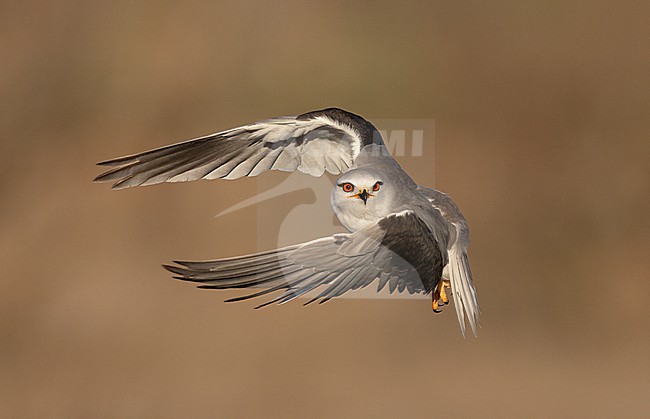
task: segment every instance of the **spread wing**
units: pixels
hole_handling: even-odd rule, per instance
[[[323,303],[348,291],[363,288],[378,280],[378,292],[388,285],[390,292],[429,293],[437,284],[441,277],[446,257],[424,222],[411,211],[403,211],[383,218],[377,224],[354,233],[336,235],[272,251],[226,259],[200,262],[176,262],[179,266],[165,266],[178,279],[200,283],[199,288],[218,289],[267,288],[261,291],[227,300],[238,301],[282,291],[279,295],[257,307],[261,307],[274,303],[285,303],[315,290],[315,295],[307,304],[320,299]]]
[[[383,143],[374,126],[361,117],[340,109],[331,108],[295,116],[274,118],[180,143],[137,154],[105,161],[97,165],[114,167],[98,176],[94,181],[103,182],[114,182],[113,188],[117,189],[168,182],[190,181],[200,179],[234,179],[246,176],[255,176],[267,170],[299,171],[315,176],[321,176],[325,171],[336,174],[346,171],[352,164],[362,148],[372,142]]]
[[[455,308],[463,335],[465,335],[465,315],[468,320],[474,334],[477,335],[477,326],[480,322],[480,310],[469,264],[467,250],[470,241],[469,228],[465,219],[460,210],[448,195],[434,189],[419,186],[418,191],[426,197],[434,208],[438,209],[446,222],[450,224],[450,229],[455,237],[450,241],[451,245],[448,253],[449,261],[444,270],[444,275],[450,282]]]

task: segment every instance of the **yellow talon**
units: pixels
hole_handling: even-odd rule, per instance
[[[441,279],[437,285],[436,288],[432,294],[432,310],[435,312],[439,312],[439,304],[438,300],[441,300],[443,304],[448,304],[449,300],[445,288],[450,288],[450,284],[449,281]]]

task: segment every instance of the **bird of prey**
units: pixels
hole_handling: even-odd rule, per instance
[[[200,288],[217,289],[263,288],[263,290],[227,300],[238,301],[278,292],[277,296],[257,307],[274,303],[283,304],[313,291],[314,297],[305,304],[318,300],[322,303],[377,281],[379,293],[387,285],[390,293],[407,291],[412,294],[432,294],[432,310],[438,312],[441,304],[447,304],[449,300],[446,289],[450,287],[462,334],[465,335],[466,317],[475,336],[480,313],[467,255],[470,238],[467,222],[454,202],[445,193],[416,184],[391,156],[376,128],[362,117],[338,108],[329,108],[293,116],[273,118],[157,149],[98,163],[113,168],[97,176],[96,182],[114,182],[113,189],[170,182],[190,181],[200,179],[232,179],[258,175],[266,170],[297,171],[319,177],[326,171],[339,176],[331,194],[331,208],[348,232],[274,250],[231,258],[206,261],[174,261],[175,265],[163,265],[178,279],[200,283]]]

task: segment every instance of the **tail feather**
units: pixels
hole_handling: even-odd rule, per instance
[[[475,289],[473,285],[471,272],[466,251],[453,246],[449,253],[449,266],[448,273],[455,307],[463,336],[465,336],[465,314],[475,337],[477,334],[477,326],[480,325],[480,310]]]

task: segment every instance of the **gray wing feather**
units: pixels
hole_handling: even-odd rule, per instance
[[[292,171],[297,170],[315,176],[320,176],[326,171],[335,175],[349,169],[364,145],[382,140],[373,138],[374,127],[362,118],[348,112],[333,108],[296,116],[275,118],[141,153],[100,162],[99,165],[115,167],[97,176],[96,182],[114,182],[113,188],[117,189],[168,182],[176,182],[218,178],[233,179],[248,176],[255,176],[268,170]]]
[[[419,186],[417,190],[427,198],[434,208],[438,210],[448,224],[452,237],[449,250],[449,261],[444,271],[444,275],[450,282],[455,308],[463,335],[465,335],[465,314],[474,334],[477,335],[477,327],[480,323],[480,310],[469,264],[467,252],[470,241],[469,227],[460,210],[448,195],[434,189]]]
[[[267,288],[261,291],[228,300],[238,301],[261,296],[277,291],[284,290],[282,294],[260,306],[276,303],[283,304],[324,286],[319,293],[306,304],[319,300],[323,303],[341,295],[350,290],[364,288],[378,278],[382,289],[387,283],[392,292],[396,289],[401,292],[407,290],[411,293],[429,293],[442,275],[442,257],[432,234],[413,212],[404,212],[399,214],[392,214],[381,220],[378,224],[353,233],[336,235],[301,244],[261,253],[232,258],[198,262],[175,261],[178,266],[164,266],[178,279],[200,283],[200,288],[221,289],[246,288]],[[414,237],[422,237],[421,242],[428,245],[413,247]],[[429,266],[439,266],[438,270],[425,268],[422,260]]]

